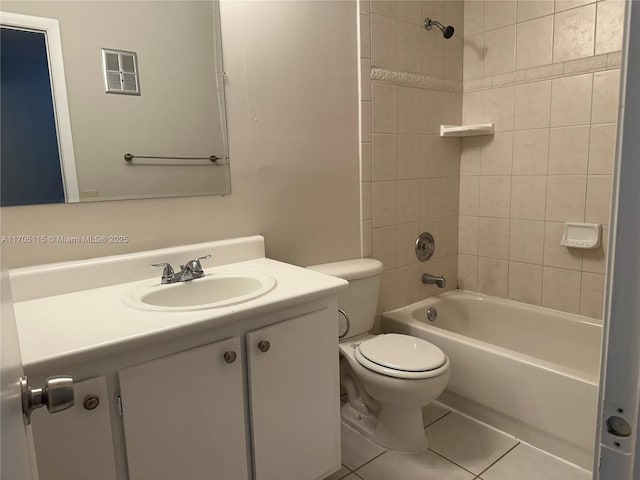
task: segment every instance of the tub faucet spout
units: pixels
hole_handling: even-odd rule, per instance
[[[425,284],[434,284],[439,288],[444,288],[446,284],[446,280],[445,280],[444,276],[435,276],[428,273],[426,273],[422,275],[422,283]]]

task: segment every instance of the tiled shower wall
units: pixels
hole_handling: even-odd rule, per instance
[[[463,1],[364,1],[360,3],[362,131],[362,190],[363,256],[373,256],[384,263],[380,300],[380,310],[396,308],[442,292],[434,287],[421,285],[421,273],[444,274],[447,280],[447,289],[455,289],[457,285],[458,224],[460,139],[438,137],[440,124],[460,124],[462,108]],[[414,252],[415,238],[423,231],[430,231],[436,238],[436,254],[425,264],[418,261]],[[425,16],[456,26],[456,37],[446,41],[438,31],[427,32],[423,27]]]
[[[595,250],[570,249],[559,245],[565,221],[602,223],[605,242],[608,234],[612,171],[617,113],[624,2],[617,0],[589,1],[490,1],[472,0],[465,2],[463,122],[468,123],[490,121],[495,124],[495,136],[466,138],[462,146],[460,174],[459,284],[461,288],[601,319],[603,300],[606,244]]]

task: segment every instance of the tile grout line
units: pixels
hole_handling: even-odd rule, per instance
[[[443,455],[434,450],[427,448],[428,451],[433,453],[450,463],[456,466],[473,475],[477,475],[476,473],[471,471],[464,467],[451,460]]]
[[[479,477],[486,472],[500,461],[518,446],[522,443],[519,440],[517,443],[506,452],[497,459],[491,464],[483,470],[478,474],[476,475]]]
[[[385,449],[384,451],[379,454],[375,456],[358,467],[356,469],[352,470],[352,473],[355,473],[362,468],[375,460],[383,455],[389,451],[390,450]]]
[[[426,429],[447,416],[453,412],[450,410],[444,414],[436,419],[437,420],[434,420],[430,423],[424,426],[425,431]]]

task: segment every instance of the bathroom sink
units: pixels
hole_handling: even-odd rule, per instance
[[[222,307],[242,303],[259,297],[267,293],[275,287],[277,281],[269,276],[253,272],[243,272],[239,273],[223,272],[208,274],[201,278],[189,281],[163,285],[155,281],[151,284],[144,285],[126,293],[123,299],[129,306],[142,309],[161,311],[181,311],[202,310]]]

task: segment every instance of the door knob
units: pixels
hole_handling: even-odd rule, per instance
[[[263,340],[258,343],[258,347],[261,352],[265,353],[269,351],[270,347],[270,342],[266,340]]]
[[[232,351],[228,351],[224,353],[224,356],[223,356],[226,363],[230,364],[234,363],[237,357],[237,356],[236,352]]]
[[[56,376],[48,378],[43,388],[33,388],[28,385],[27,377],[25,376],[20,379],[22,399],[22,408],[24,416],[25,424],[30,424],[30,419],[32,411],[45,405],[50,413],[56,413],[71,408],[74,404],[73,378],[68,376]]]

